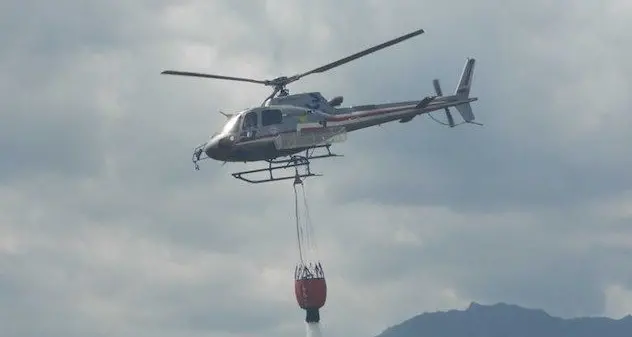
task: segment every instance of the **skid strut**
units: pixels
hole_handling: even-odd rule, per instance
[[[313,176],[321,176],[323,175],[311,172],[310,164],[310,160],[332,157],[340,157],[341,155],[331,153],[330,149],[330,145],[324,145],[311,148],[305,149],[305,155],[292,155],[288,159],[274,160],[276,159],[267,160],[269,167],[258,169],[232,173],[233,177],[251,183],[260,183],[284,180],[310,177]],[[273,171],[294,168],[294,174],[277,177],[274,176]],[[266,172],[268,173],[268,177],[260,179],[251,179],[244,176]],[[326,148],[327,153],[322,155],[314,155],[313,153],[316,148]],[[306,172],[299,172],[299,167],[304,167]]]

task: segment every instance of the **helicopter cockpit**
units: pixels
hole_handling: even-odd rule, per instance
[[[277,108],[265,107],[258,107],[243,111],[240,115],[242,121],[236,124],[242,124],[238,127],[240,139],[250,139],[258,135],[261,136],[274,134],[279,132],[283,122],[283,111]]]
[[[213,133],[210,138],[212,139],[217,137],[221,137],[232,134],[237,134],[239,131],[240,122],[242,115],[244,111],[237,113],[228,115],[226,114],[224,115],[228,117],[228,119],[223,125],[220,130]]]
[[[240,123],[238,123],[241,118],[241,114],[237,114],[235,115],[230,117],[230,118],[224,125],[220,133],[221,134],[230,134],[234,133],[238,130],[239,124]]]
[[[235,135],[241,140],[251,138],[258,134],[273,134],[278,132],[283,122],[284,116],[282,111],[278,108],[258,107],[241,111],[230,116],[220,131],[213,134],[210,138],[222,138],[228,135]]]

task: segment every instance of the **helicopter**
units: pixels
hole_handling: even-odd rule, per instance
[[[321,73],[377,51],[424,33],[424,29],[420,29],[306,72],[290,76],[283,76],[268,80],[262,80],[185,71],[165,70],[161,74],[197,77],[247,82],[273,87],[272,93],[258,106],[234,113],[221,113],[228,119],[219,131],[212,135],[210,139],[195,148],[192,159],[196,170],[200,170],[198,162],[205,159],[227,162],[254,162],[265,161],[269,164],[264,168],[232,173],[233,177],[251,183],[260,183],[322,175],[311,172],[309,160],[341,156],[330,151],[332,144],[346,141],[348,132],[354,131],[395,121],[406,124],[418,115],[427,114],[439,123],[452,127],[466,123],[482,125],[476,122],[470,103],[479,99],[470,95],[475,59],[467,58],[454,94],[443,96],[438,79],[432,80],[436,95],[427,96],[420,100],[341,107],[343,96],[337,96],[327,101],[319,91],[291,94],[286,86],[311,74]],[[447,118],[447,123],[436,120],[429,112],[443,109]],[[275,171],[294,167],[295,175],[273,176]],[[456,125],[449,107],[455,107],[464,121]],[[254,179],[249,176],[258,173],[268,173],[264,178]],[[316,149],[325,149],[327,153],[318,155],[314,154]],[[306,167],[306,172],[299,173],[298,167]]]

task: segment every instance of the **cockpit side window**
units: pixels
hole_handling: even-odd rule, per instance
[[[245,115],[244,122],[242,128],[243,129],[256,128],[258,123],[258,117],[257,113],[253,111]]]
[[[282,122],[282,114],[281,110],[273,109],[270,109],[262,111],[262,125],[265,126],[279,124],[283,123]]]

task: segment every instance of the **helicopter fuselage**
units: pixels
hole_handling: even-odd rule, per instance
[[[402,123],[408,122],[418,115],[438,110],[445,110],[450,126],[455,126],[448,108],[455,107],[467,123],[475,123],[470,103],[478,99],[469,96],[475,59],[467,59],[453,95],[442,96],[438,80],[434,81],[436,96],[426,97],[420,100],[345,107],[335,107],[344,101],[340,96],[328,101],[318,92],[284,95],[273,98],[264,105],[246,110],[233,115],[227,115],[229,119],[220,132],[212,136],[210,140],[196,149],[194,155],[199,160],[202,154],[219,161],[234,162],[270,161],[301,152],[307,149],[328,144],[342,134],[366,128],[398,120]]]
[[[249,109],[231,117],[223,131],[215,135],[203,146],[202,151],[209,157],[216,160],[228,162],[244,162],[270,160],[295,154],[317,145],[316,141],[308,145],[289,148],[279,147],[279,140],[285,137],[293,136],[312,137],[313,135],[325,133],[329,130],[342,130],[346,133],[394,121],[408,122],[418,115],[454,106],[465,105],[478,99],[452,95],[443,97],[428,97],[422,100],[335,108],[327,104],[314,109],[315,105],[307,106],[285,105],[271,105]],[[286,96],[290,99],[294,99],[298,96],[319,97],[319,92]]]
[[[437,110],[444,110],[450,127],[456,126],[448,107],[455,107],[463,118],[464,122],[476,124],[470,103],[478,99],[469,97],[475,59],[468,58],[455,91],[452,95],[443,96],[437,79],[433,80],[436,96],[426,97],[419,101],[411,101],[346,107],[338,108],[343,99],[340,95],[327,102],[319,92],[303,93],[290,95],[286,86],[307,76],[324,72],[424,33],[423,28],[414,31],[305,72],[297,73],[291,76],[281,76],[271,79],[258,79],[176,70],[164,70],[162,74],[218,79],[254,83],[271,87],[273,91],[264,101],[262,106],[246,110],[236,114],[226,115],[229,119],[221,130],[194,150],[193,161],[197,170],[197,163],[203,154],[208,158],[226,162],[238,162],[269,161],[268,169],[232,173],[234,177],[253,183],[255,181],[244,178],[244,174],[267,171],[270,175],[268,179],[256,182],[272,181],[296,178],[315,175],[309,171],[309,160],[334,156],[329,150],[331,143],[345,141],[346,133],[398,120],[402,123],[408,122],[418,115]],[[300,175],[296,170],[296,177],[272,178],[272,170],[307,165],[307,175]],[[304,156],[293,155],[306,150],[324,147],[327,148],[328,155],[312,156],[308,150]],[[272,167],[283,162],[289,165]],[[277,159],[290,156],[287,160]]]

